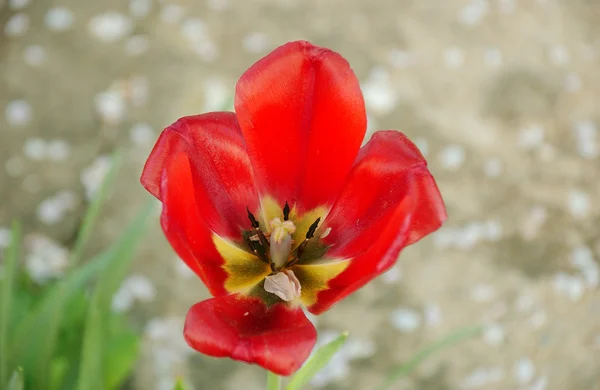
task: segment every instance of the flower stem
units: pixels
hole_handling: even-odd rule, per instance
[[[267,373],[267,390],[280,390],[281,388],[281,377],[269,371]]]

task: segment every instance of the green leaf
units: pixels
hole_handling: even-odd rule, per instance
[[[81,356],[80,374],[77,387],[79,390],[106,389],[106,383],[99,379],[99,373],[104,373],[105,347],[108,335],[109,320],[112,314],[111,309],[112,298],[120,286],[128,271],[139,241],[145,232],[146,222],[153,209],[154,201],[150,201],[138,214],[116,245],[109,251],[111,255],[107,266],[103,269],[95,287],[90,304],[85,327]]]
[[[8,358],[12,353],[9,348],[9,339],[8,334],[12,318],[13,288],[19,255],[19,249],[21,242],[21,224],[15,221],[12,225],[11,234],[11,243],[6,253],[6,258],[4,262],[4,266],[2,282],[0,318],[0,385],[5,384],[8,379],[8,375],[10,368]]]
[[[107,346],[107,352],[104,364],[104,376],[107,389],[120,389],[122,382],[126,379],[133,369],[137,360],[139,352],[140,338],[135,332],[121,332],[111,338]]]
[[[434,343],[418,352],[407,362],[391,372],[381,385],[376,390],[387,390],[400,378],[409,374],[423,361],[432,355],[447,347],[453,346],[460,342],[474,337],[481,334],[483,327],[481,326],[473,326],[475,327],[464,328],[457,331]]]
[[[24,388],[24,384],[23,371],[20,367],[13,372],[13,373],[8,383],[7,390],[23,390]]]
[[[103,268],[105,263],[111,259],[101,257],[90,266],[86,265],[82,269],[75,271],[58,282],[48,293],[34,310],[22,320],[15,338],[14,345],[20,348],[18,361],[23,363],[26,371],[33,380],[33,388],[38,389],[45,389],[49,385],[50,367],[48,363],[54,355],[66,306],[72,293],[83,286],[96,271]],[[117,162],[120,155],[115,153],[112,159],[111,167],[104,179],[99,192],[84,216],[70,260],[71,267],[79,262],[83,249],[91,234],[93,226],[99,214],[100,207],[106,197],[108,189],[116,174]],[[42,333],[38,328],[43,326],[44,330]]]
[[[179,378],[176,383],[173,389],[174,390],[187,390],[187,388],[184,383],[184,381],[180,378]]]
[[[344,332],[337,337],[337,338],[325,345],[319,348],[313,355],[293,377],[285,389],[286,390],[300,390],[324,367],[325,367],[334,355],[343,345],[346,342],[349,332]]]
[[[98,218],[101,208],[107,197],[109,189],[114,181],[122,158],[121,154],[118,152],[114,152],[111,158],[111,162],[109,170],[105,176],[98,191],[93,198],[91,204],[87,209],[78,232],[70,258],[70,266],[75,266],[81,259],[82,253],[91,235],[94,225]]]
[[[88,282],[101,270],[106,266],[110,259],[109,254],[105,253],[96,257],[86,264],[71,272],[51,288],[31,311],[17,324],[14,338],[12,342],[12,351],[18,362],[23,365],[28,377],[34,378],[34,389],[45,389],[49,380],[48,361],[52,360],[62,321],[62,317],[71,297],[85,287]]]

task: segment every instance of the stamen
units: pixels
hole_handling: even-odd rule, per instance
[[[284,221],[288,221],[289,220],[290,208],[288,203],[287,200],[283,209]]]
[[[310,239],[313,237],[316,230],[320,221],[320,217],[318,218],[317,218],[315,222],[310,226],[308,231],[306,235],[306,239]]]
[[[248,207],[247,208],[248,218],[250,219],[252,227],[256,229],[260,228],[259,227],[259,223],[254,216],[250,211]]]
[[[292,243],[292,238],[291,234],[296,231],[296,227],[292,221],[286,221],[282,222],[279,218],[275,218],[269,222],[272,230],[269,241],[270,243],[270,248],[271,262],[278,268],[282,267],[287,262],[290,255]]]

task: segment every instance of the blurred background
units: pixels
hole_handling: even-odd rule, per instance
[[[427,158],[448,207],[449,220],[441,230],[404,251],[396,267],[315,320],[323,341],[349,329],[349,342],[312,384],[313,388],[362,390],[374,388],[384,375],[425,346],[457,328],[485,323],[483,335],[435,355],[394,387],[400,390],[518,389],[529,390],[597,390],[600,385],[600,204],[600,2],[591,0],[252,0],[102,0],[0,0],[0,248],[10,244],[10,220],[18,218],[24,223],[24,267],[30,278],[41,286],[63,275],[84,213],[110,166],[110,154],[120,147],[124,159],[84,253],[89,257],[112,244],[149,196],[138,183],[142,166],[160,131],[181,116],[222,109],[230,103],[235,83],[245,69],[278,45],[302,38],[340,52],[351,63],[362,85],[369,116],[369,134],[378,129],[400,129],[412,138]],[[181,329],[188,307],[208,296],[206,289],[180,262],[164,238],[154,214],[128,276],[112,301],[113,310],[124,313],[141,335],[140,356],[126,388],[156,390],[171,389],[176,377],[183,377],[196,389],[264,389],[264,372],[260,368],[195,354],[183,341]]]

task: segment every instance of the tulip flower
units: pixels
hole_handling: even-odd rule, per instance
[[[401,250],[439,228],[446,218],[445,207],[435,182],[420,151],[405,135],[397,131],[378,131],[361,147],[366,130],[365,106],[357,78],[346,60],[333,51],[300,41],[282,45],[253,65],[242,75],[235,88],[234,112],[215,112],[181,118],[162,132],[143,170],[141,181],[145,188],[162,202],[161,225],[168,240],[176,252],[206,285],[213,298],[195,304],[187,313],[184,336],[188,344],[199,352],[216,357],[227,357],[261,366],[279,375],[291,375],[303,364],[315,344],[317,332],[303,311],[320,314],[388,269],[396,262]]]

